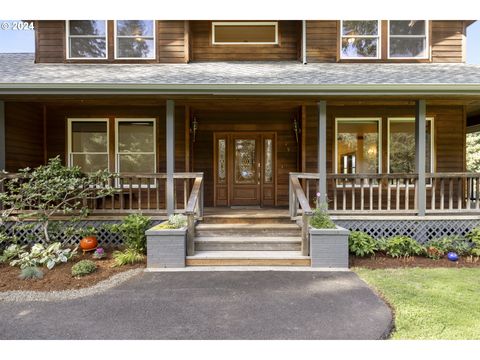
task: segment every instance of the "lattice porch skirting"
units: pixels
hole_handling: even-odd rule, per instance
[[[390,218],[386,217],[379,218],[353,217],[348,218],[342,217],[333,217],[336,224],[352,231],[363,231],[375,238],[389,237],[399,235],[404,235],[409,236],[422,243],[435,238],[439,238],[444,236],[457,235],[465,236],[473,227],[480,226],[480,217],[446,217],[444,216],[440,217],[428,216],[426,217],[404,217],[406,218],[394,217]]]
[[[122,237],[119,233],[114,233],[101,229],[97,235],[97,239],[100,246],[108,246],[113,247],[122,245],[123,241]],[[32,239],[42,239],[41,229],[37,226],[32,229],[24,230],[17,230],[17,236],[22,239],[24,244],[36,242],[38,241]],[[74,226],[78,228],[84,228],[90,226],[97,228],[105,224],[116,224],[121,223],[121,220],[86,220],[76,223]],[[67,241],[62,241],[64,245],[78,245],[80,241],[81,237],[74,237]],[[8,222],[6,225],[7,235],[13,235],[13,230],[14,222]],[[153,226],[163,221],[160,220],[152,220],[152,226]]]

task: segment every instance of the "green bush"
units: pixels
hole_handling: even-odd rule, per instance
[[[94,261],[88,260],[81,260],[72,266],[71,272],[72,276],[84,276],[94,272],[97,268],[97,266]]]
[[[61,247],[61,243],[57,242],[51,244],[45,248],[44,244],[38,243],[33,245],[29,252],[25,251],[18,255],[18,258],[10,262],[10,266],[20,266],[21,269],[31,266],[39,266],[37,265],[46,266],[49,270],[59,263],[65,263],[75,255],[77,251],[77,248],[73,249]]]
[[[331,219],[327,209],[328,209],[326,204],[321,204],[318,208],[314,210],[313,215],[310,219],[310,226],[317,229],[329,229],[334,228],[336,227],[334,223]]]
[[[112,232],[121,234],[125,245],[127,249],[134,250],[138,253],[142,254],[146,254],[146,238],[145,234],[146,230],[150,227],[151,219],[140,214],[132,214],[127,216],[121,224],[116,224],[107,228]]]
[[[445,255],[445,251],[440,248],[438,248],[434,246],[426,246],[425,249],[425,256],[431,259],[437,260],[441,258]]]
[[[121,266],[129,264],[133,264],[141,262],[145,259],[145,255],[141,253],[134,249],[127,249],[123,251],[115,251],[113,254],[114,263],[113,267],[120,266]]]
[[[349,251],[357,256],[362,257],[370,255],[374,255],[377,248],[377,244],[374,238],[367,234],[363,232],[357,231],[352,231],[349,236]]]
[[[23,268],[20,273],[19,278],[23,280],[32,279],[42,279],[44,274],[41,270],[34,266],[28,266],[30,267]]]
[[[0,263],[6,263],[13,260],[18,258],[21,254],[25,252],[26,245],[22,246],[21,246],[17,244],[12,244],[6,248],[3,252],[3,253],[0,257]]]
[[[468,254],[470,251],[472,246],[470,242],[466,239],[460,236],[446,236],[446,237],[430,240],[432,241],[427,242],[427,246],[433,246],[440,250],[441,250],[445,253],[450,252],[455,252],[460,256]]]
[[[382,237],[376,240],[376,250],[380,252],[386,253],[387,249],[388,238]]]
[[[386,245],[386,251],[387,255],[394,257],[405,257],[422,254],[424,251],[424,247],[418,243],[415,239],[407,236],[403,236],[395,236],[388,239]]]

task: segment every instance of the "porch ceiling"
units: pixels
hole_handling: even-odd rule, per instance
[[[33,54],[0,54],[0,94],[157,94],[180,95],[190,94],[231,95],[279,95],[328,96],[341,95],[394,96],[403,95],[442,96],[465,96],[480,97],[480,66],[461,64],[380,64],[361,63],[349,64],[325,63],[303,65],[298,62],[220,62],[177,64],[35,64]]]

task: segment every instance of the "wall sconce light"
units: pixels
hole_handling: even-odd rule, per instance
[[[296,117],[294,117],[293,120],[293,128],[295,135],[297,144],[299,141],[299,134],[301,133],[301,129],[300,128]]]
[[[192,136],[192,140],[194,143],[196,139],[196,135],[198,128],[198,122],[196,118],[197,117],[193,117],[192,127],[191,130]]]

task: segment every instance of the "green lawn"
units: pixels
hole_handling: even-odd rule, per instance
[[[480,268],[471,268],[449,269],[445,268],[429,269],[414,268],[398,269],[370,270],[361,268],[352,269],[387,300],[395,309],[395,322],[396,330],[392,335],[392,339],[480,339]]]

